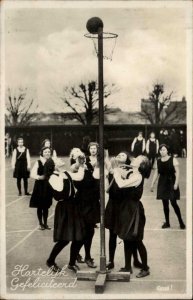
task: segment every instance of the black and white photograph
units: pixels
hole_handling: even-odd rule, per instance
[[[0,186],[1,198],[0,270],[0,299],[192,299],[192,148],[192,0],[145,1],[141,0],[129,1],[64,1],[5,0],[0,3],[1,13],[1,178]]]

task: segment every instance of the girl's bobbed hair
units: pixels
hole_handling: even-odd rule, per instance
[[[139,169],[138,169],[141,174],[144,178],[149,178],[151,171],[152,166],[148,158],[149,157],[144,156],[144,158],[139,167]]]
[[[131,159],[131,157],[129,152],[125,151],[121,151],[120,153],[125,153],[127,157],[125,164],[128,165],[130,165],[131,161],[130,157]]]
[[[88,150],[89,150],[91,146],[96,146],[97,147],[97,151],[99,151],[99,144],[96,142],[90,142],[88,145]]]
[[[167,150],[169,154],[170,153],[170,149],[169,145],[165,144],[161,144],[159,147],[159,151],[158,149],[159,153],[160,151],[164,146]]]
[[[44,147],[45,147],[45,143],[48,142],[50,142],[50,148],[51,146],[51,141],[49,139],[45,139],[44,141],[43,139],[41,146]]]
[[[21,136],[17,138],[17,143],[19,140],[23,140],[24,142],[24,138]]]
[[[43,156],[43,154],[44,150],[49,149],[51,153],[51,148],[49,147],[42,147],[40,151],[40,155]]]

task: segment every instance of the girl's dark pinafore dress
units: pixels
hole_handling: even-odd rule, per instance
[[[14,170],[13,175],[14,178],[29,178],[30,173],[27,169],[27,148],[25,148],[24,152],[19,152],[17,148],[16,149],[16,161]]]
[[[52,206],[52,201],[53,195],[52,190],[49,184],[47,179],[43,179],[45,180],[35,180],[33,191],[31,197],[29,206],[33,208],[50,208],[51,204]],[[37,174],[40,176],[44,175],[44,166],[41,161],[42,160],[38,160],[38,169]]]
[[[59,192],[53,189],[53,198],[58,202],[55,209],[54,226],[54,242],[63,241],[63,240],[68,241],[82,241],[85,236],[85,225],[80,212],[78,202],[75,196],[75,190],[74,185],[70,176],[67,172],[63,172],[67,175],[67,179],[63,179],[63,190]],[[60,176],[54,173],[52,176]]]
[[[173,163],[173,157],[171,157],[166,161],[162,161],[160,157],[157,161],[157,165],[159,177],[157,189],[157,199],[160,200],[179,200],[180,198],[180,190],[178,186],[177,190],[174,190],[175,179],[176,179],[175,173],[175,169]]]

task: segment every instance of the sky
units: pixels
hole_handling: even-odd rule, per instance
[[[112,61],[104,61],[104,81],[108,84],[115,84],[117,89],[106,101],[109,106],[118,107],[126,111],[139,111],[141,98],[147,98],[153,84],[159,82],[164,83],[166,92],[174,91],[174,100],[179,100],[186,95],[186,62],[186,10],[182,8],[151,8],[127,7],[110,7],[106,8],[94,7],[75,7],[71,8],[63,6],[55,8],[39,8],[34,5],[32,8],[15,8],[5,10],[5,85],[15,89],[20,86],[29,88],[29,97],[33,97],[38,105],[38,110],[46,112],[60,112],[63,106],[60,102],[58,97],[61,93],[64,86],[75,86],[82,82],[97,79],[97,58],[95,54],[92,40],[85,38],[87,20],[91,17],[98,16],[104,21],[104,31],[118,33]],[[109,53],[114,45],[114,40],[104,40],[104,54]]]

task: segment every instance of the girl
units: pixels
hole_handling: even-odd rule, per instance
[[[37,208],[37,215],[39,223],[39,230],[43,230],[46,229],[50,230],[51,228],[47,225],[48,211],[52,204],[52,191],[48,183],[49,174],[45,173],[45,165],[47,161],[51,158],[51,149],[48,147],[43,147],[41,150],[39,160],[36,161],[33,168],[31,172],[31,178],[35,179],[35,182],[29,206],[33,208]]]
[[[77,256],[82,245],[85,233],[84,232],[84,223],[81,217],[77,200],[76,195],[76,190],[72,180],[77,181],[81,181],[84,176],[84,167],[81,161],[77,157],[76,163],[78,167],[78,171],[74,174],[70,172],[65,171],[64,164],[62,160],[57,159],[55,169],[49,180],[49,183],[53,191],[53,195],[54,199],[58,202],[55,209],[54,226],[54,240],[55,244],[46,263],[48,267],[52,268],[54,272],[62,271],[55,262],[56,257],[69,242],[72,241],[71,245],[70,254],[70,259],[68,267],[71,270],[75,272],[80,268],[75,264]]]
[[[147,252],[145,247],[143,243],[143,239],[145,222],[145,218],[144,209],[142,204],[140,200],[143,193],[144,178],[148,178],[150,174],[151,166],[147,157],[140,155],[132,161],[131,165],[133,170],[127,174],[126,179],[123,179],[119,168],[114,168],[114,178],[121,196],[118,201],[117,214],[117,219],[114,227],[114,231],[124,242],[125,263],[125,267],[119,271],[126,272],[132,272],[131,265],[131,258],[132,254],[138,250],[142,261],[141,271],[137,276],[138,278],[146,276],[150,274],[148,265],[147,264]]]
[[[144,153],[145,149],[145,139],[143,137],[143,133],[140,131],[138,134],[138,136],[134,138],[134,139],[131,146],[131,152],[133,153],[134,157],[138,157],[136,156],[141,155]]]
[[[80,210],[84,220],[86,230],[86,234],[84,242],[85,254],[85,259],[86,260],[82,261],[82,257],[78,254],[77,261],[80,263],[85,262],[91,268],[96,268],[94,261],[91,257],[91,247],[94,234],[94,230],[96,223],[100,222],[100,214],[99,191],[99,180],[93,177],[93,173],[98,163],[97,157],[98,153],[98,144],[94,142],[89,144],[89,150],[90,156],[86,158],[85,167],[86,167],[84,177],[82,181],[76,183],[78,201],[80,206]],[[76,173],[78,169],[78,164],[72,164],[73,161],[71,159],[71,170]],[[72,153],[76,152],[76,155],[82,157],[81,152],[79,148],[79,154],[77,148],[75,148]]]
[[[57,159],[57,154],[55,150],[51,148],[53,147],[52,146],[51,143],[49,139],[45,139],[42,143],[42,147],[47,147],[51,149],[51,153],[52,157],[53,160]]]
[[[153,132],[151,132],[148,141],[147,139],[146,148],[146,152],[149,159],[152,165],[152,167],[153,167],[155,159],[157,155],[159,148],[159,143],[157,139],[155,137],[155,133]]]
[[[18,194],[20,196],[22,195],[21,188],[21,178],[22,180],[23,178],[25,195],[30,195],[30,193],[28,193],[28,180],[30,173],[30,155],[29,151],[24,145],[24,141],[22,137],[21,137],[17,139],[17,148],[13,150],[12,161],[13,177],[16,178],[17,178],[17,182]]]
[[[117,229],[119,226],[119,214],[118,214],[120,206],[120,202],[122,198],[122,191],[117,185],[114,177],[111,175],[111,181],[108,189],[109,195],[109,199],[105,212],[105,224],[107,229],[108,227],[109,231],[109,262],[107,265],[107,269],[109,270],[114,268],[114,259],[116,247],[117,239]],[[112,159],[111,160],[111,166],[112,164],[111,173],[112,174],[113,174],[115,166],[118,167],[122,177],[123,178],[129,177],[130,173],[131,173],[132,169],[130,166],[130,158],[128,153],[126,152],[122,152],[118,154],[116,158]],[[134,266],[141,269],[142,265],[138,259],[137,253],[137,249],[136,248],[133,252],[134,262]]]
[[[160,157],[157,161],[157,165],[155,168],[155,172],[152,181],[151,188],[152,192],[155,183],[158,177],[159,177],[157,189],[157,199],[161,199],[163,204],[163,208],[165,217],[165,222],[162,226],[162,228],[170,228],[169,213],[169,200],[177,216],[181,229],[185,229],[185,225],[182,219],[180,209],[177,203],[177,200],[180,199],[179,180],[179,174],[180,176],[179,168],[179,164],[176,158],[169,155],[169,148],[167,144],[162,144],[159,148]]]

